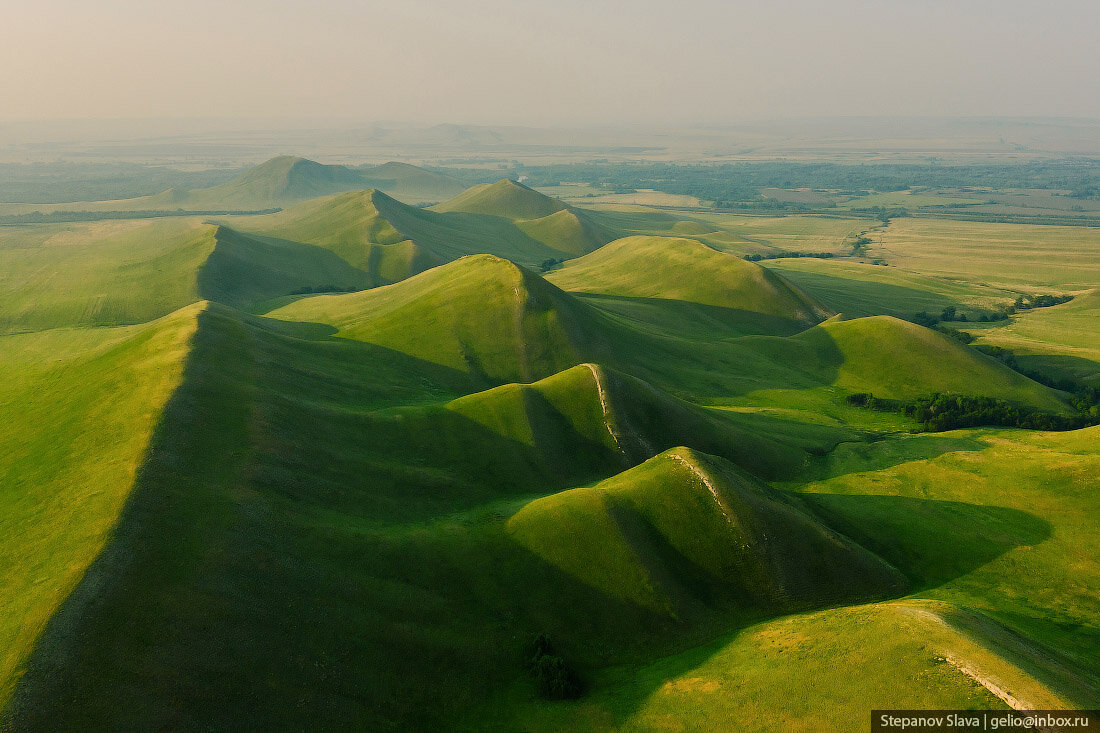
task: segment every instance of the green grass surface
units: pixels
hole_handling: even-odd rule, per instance
[[[761,265],[780,274],[832,310],[849,318],[882,315],[910,318],[921,310],[937,316],[944,308],[955,306],[960,313],[995,309],[999,306],[1012,304],[1019,291],[988,287],[979,283],[922,275],[898,268],[831,259],[798,258],[766,260]]]
[[[1014,316],[1009,324],[976,324],[969,329],[978,339],[979,343],[996,345],[1012,350],[1023,368],[1039,371],[1059,379],[1071,379],[1093,384],[1100,383],[1100,328],[1096,327],[1100,319],[1100,293],[1089,291],[1062,305],[1020,312]]]
[[[195,332],[197,309],[193,307],[147,325],[85,331],[62,329],[0,337],[0,476],[0,554],[5,558],[0,575],[0,650],[0,708],[9,700],[15,683],[38,635],[107,543],[146,456],[147,448],[165,405],[180,382],[189,340]],[[85,576],[85,583],[102,582]]]
[[[755,264],[712,249],[694,240],[663,237],[628,237],[611,243],[590,254],[567,263],[565,267],[548,275],[549,280],[566,290],[631,298],[674,300],[736,311],[743,314],[744,320],[759,322],[771,319],[790,322],[786,329],[793,330],[818,322],[828,314],[824,308],[786,281]]]
[[[1100,280],[1100,229],[1085,227],[1046,226],[946,221],[902,218],[893,220],[889,226],[874,235],[869,254],[905,270],[940,277],[980,283],[999,288],[1016,288],[1042,292],[1061,290],[1073,291],[1094,288]]]
[[[322,248],[300,243],[247,237],[226,227],[208,225],[195,220],[173,220],[136,226],[77,227],[46,238],[29,237],[0,251],[0,333],[44,329],[59,326],[92,326],[134,324],[158,318],[202,298],[242,306],[309,287],[364,287],[368,276]],[[90,237],[80,236],[85,228]]]

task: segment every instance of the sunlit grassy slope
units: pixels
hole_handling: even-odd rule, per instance
[[[527,504],[508,521],[509,530],[523,546],[554,566],[611,597],[674,616],[688,615],[690,605],[726,602],[745,609],[782,610],[898,593],[907,586],[902,576],[885,562],[822,526],[789,497],[771,490],[722,460],[679,446],[593,487],[562,492]]]
[[[0,608],[0,708],[10,698],[13,685],[39,633],[103,549],[147,457],[147,449],[166,404],[179,384],[199,309],[193,306],[146,325],[85,331],[62,329],[0,337],[0,504]],[[85,578],[86,583],[106,582],[106,578]]]

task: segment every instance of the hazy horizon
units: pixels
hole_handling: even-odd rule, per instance
[[[757,6],[688,0],[673,7],[654,2],[606,2],[593,6],[573,0],[539,5],[530,2],[408,0],[397,5],[330,0],[312,4],[247,0],[229,5],[199,0],[180,13],[159,5],[110,0],[90,6],[70,0],[9,7],[0,36],[0,94],[13,102],[0,111],[1,121],[66,120],[221,120],[227,123],[294,120],[364,124],[381,120],[533,126],[702,126],[784,119],[855,117],[1100,118],[1100,65],[1095,64],[1089,36],[1100,23],[1100,6],[1079,1],[950,3],[934,0],[902,4],[837,0],[824,13],[816,3],[796,1]]]

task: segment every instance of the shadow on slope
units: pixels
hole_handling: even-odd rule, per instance
[[[952,579],[969,573],[1016,547],[1037,545],[1050,537],[1051,527],[1045,520],[1015,509],[950,501],[938,501],[891,496],[853,495],[802,493],[800,497],[824,521],[889,562],[904,573],[917,591],[939,586]]]

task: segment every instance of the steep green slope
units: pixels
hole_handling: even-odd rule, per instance
[[[378,191],[360,191],[303,203],[276,214],[254,218],[235,224],[250,232],[313,244],[332,250],[356,267],[369,270],[379,285],[394,282],[436,265],[473,254],[492,254],[524,264],[537,264],[545,260],[567,257],[570,253],[555,247],[584,248],[586,240],[573,241],[564,235],[545,243],[528,235],[512,221],[479,214],[455,213],[444,214],[404,204]],[[400,257],[389,246],[405,243],[401,249],[413,251]],[[392,263],[386,267],[379,266],[375,259]],[[392,262],[409,262],[407,270]]]
[[[435,212],[460,212],[489,215],[511,219],[538,219],[568,209],[566,204],[510,179],[503,179],[494,183],[475,186],[453,198],[434,207]]]
[[[204,298],[240,306],[302,290],[367,287],[370,278],[328,251],[307,244],[251,238],[229,229],[188,219],[157,222],[123,222],[83,229],[87,236],[48,237],[32,246],[0,250],[0,333],[77,325],[86,326],[134,324],[157,318]]]
[[[560,473],[570,467],[566,475],[581,480],[597,472],[573,473],[572,464],[597,466],[604,475],[647,460],[661,451],[687,442],[766,477],[806,464],[809,458],[802,450],[777,443],[748,431],[719,412],[709,411],[679,400],[638,379],[595,364],[584,363],[529,385],[507,385],[464,397],[448,404],[448,409],[461,414],[495,434],[542,453],[539,461]],[[589,464],[588,455],[599,458]]]
[[[549,563],[614,598],[677,617],[687,613],[691,605],[724,601],[745,609],[788,610],[900,593],[907,585],[900,574],[883,561],[822,525],[794,500],[771,489],[721,459],[678,446],[593,487],[570,490],[529,503],[509,520],[508,527],[519,542]]]
[[[183,366],[196,326],[199,307],[190,307],[148,325],[83,331],[66,329],[0,337],[0,556],[6,558],[0,567],[0,660],[0,710],[4,707],[37,637],[104,546],[135,483],[158,422],[170,395],[182,379]]]
[[[634,298],[677,300],[736,311],[748,318],[759,316],[781,319],[806,326],[815,324],[829,314],[824,308],[781,277],[755,264],[714,250],[695,240],[675,238],[638,236],[619,239],[585,256],[569,262],[562,269],[548,274],[548,279],[566,290]]]
[[[383,288],[340,296],[321,296],[298,301],[269,313],[273,318],[319,322],[336,326],[343,337],[368,342],[471,374],[489,382],[528,381],[544,377],[583,361],[588,353],[599,352],[598,336],[590,309],[522,267],[489,254],[468,257]]]

